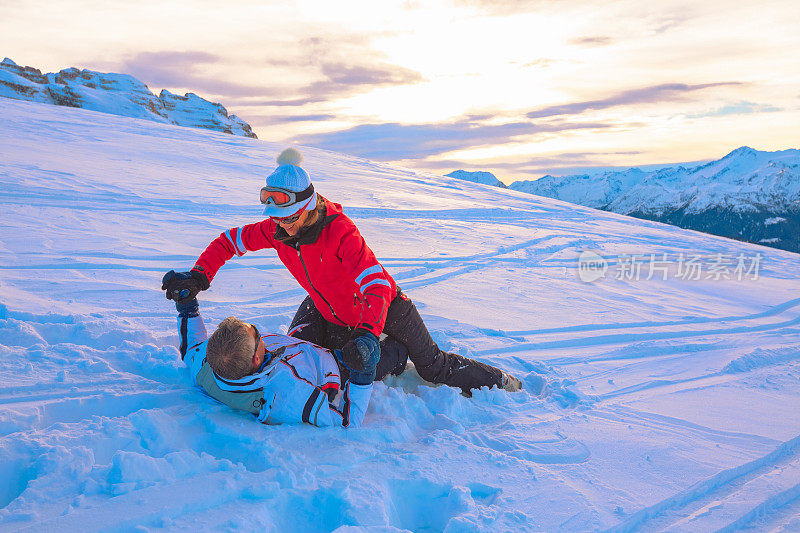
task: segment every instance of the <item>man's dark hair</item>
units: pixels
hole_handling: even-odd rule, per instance
[[[219,377],[227,379],[240,379],[252,373],[253,338],[248,329],[248,324],[234,317],[228,317],[220,323],[217,329],[208,339],[206,353],[206,359],[214,371]]]

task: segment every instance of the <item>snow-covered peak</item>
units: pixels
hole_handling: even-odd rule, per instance
[[[782,210],[798,205],[800,198],[800,150],[794,149],[771,152],[755,150],[745,146],[731,152],[721,159],[692,168],[680,166],[667,167],[649,172],[634,168],[620,172],[607,172],[591,176],[584,175],[555,177],[547,176],[536,181],[516,182],[509,187],[513,189],[625,214],[634,213],[662,214],[668,210],[683,209],[690,213],[697,213],[714,208],[721,207],[750,212],[758,206],[769,209]]]
[[[732,151],[721,159],[730,159],[742,157],[743,158],[747,157],[748,158],[756,157],[758,155],[758,151],[750,147],[746,146],[742,146]]]
[[[536,181],[518,181],[511,184],[510,189],[564,200],[595,208],[603,208],[614,198],[630,188],[648,174],[637,168],[631,168],[623,171],[609,171],[594,175],[581,175],[562,177],[546,176]]]
[[[178,123],[185,126],[198,127],[217,130],[236,135],[251,137],[256,137],[249,125],[234,115],[229,115],[225,107],[220,104],[207,101],[193,93],[188,93],[183,96],[176,95],[167,90],[162,90],[158,98],[164,105],[169,116]]]
[[[180,97],[164,90],[157,98],[143,82],[130,75],[117,73],[104,73],[71,67],[55,73],[42,74],[37,68],[19,66],[7,57],[0,65],[0,95],[8,98],[81,108],[118,115],[190,127],[199,127],[247,137],[256,137],[249,125],[234,115],[230,116],[222,105],[208,101],[192,93]]]
[[[481,184],[489,185],[505,188],[508,187],[498,179],[497,179],[495,175],[489,172],[481,171],[473,171],[457,170],[445,175],[446,176]]]

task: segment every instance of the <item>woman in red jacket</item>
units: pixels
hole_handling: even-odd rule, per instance
[[[192,279],[179,287],[166,287],[168,298],[178,290],[189,287],[191,293],[207,289],[220,267],[235,255],[241,256],[250,251],[273,247],[283,263],[309,295],[301,305],[290,327],[289,334],[332,350],[341,350],[343,370],[355,369],[377,351],[381,354],[376,379],[381,379],[389,373],[401,374],[409,357],[420,376],[427,381],[461,388],[464,393],[482,386],[496,386],[510,390],[519,390],[522,382],[499,369],[459,355],[442,351],[432,339],[416,308],[378,261],[352,221],[342,211],[342,207],[316,193],[308,175],[298,164],[303,160],[298,151],[290,148],[279,154],[277,168],[268,178],[260,193],[266,220],[228,230],[209,244],[191,271]],[[378,339],[382,332],[388,336],[379,344]]]

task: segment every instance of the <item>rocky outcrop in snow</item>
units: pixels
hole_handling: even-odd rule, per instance
[[[473,171],[457,170],[445,175],[446,176],[477,183],[501,187],[502,188],[507,188],[507,186],[499,180],[490,172],[478,171]]]
[[[795,149],[772,152],[758,151],[748,147],[740,147],[719,160],[694,167],[669,167],[649,172],[634,168],[597,174],[556,177],[547,176],[535,181],[519,181],[510,185],[511,189],[614,212],[672,224],[679,226],[792,251],[800,252],[800,150]]]
[[[190,127],[204,128],[241,136],[256,138],[249,124],[234,115],[229,115],[222,105],[210,102],[192,93],[179,96],[164,90],[156,97],[144,83],[129,75],[114,73],[104,73],[74,68],[64,69],[57,73],[42,74],[40,70],[30,67],[21,67],[7,57],[0,65],[0,96],[16,99],[87,109],[112,114]]]

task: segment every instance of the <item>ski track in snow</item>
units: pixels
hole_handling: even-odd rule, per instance
[[[429,387],[405,375],[376,384],[365,428],[355,431],[261,425],[208,399],[191,386],[179,359],[172,307],[157,289],[165,270],[189,267],[207,242],[225,228],[259,220],[250,198],[282,146],[66,108],[0,100],[0,114],[8,127],[0,130],[0,209],[4,211],[0,256],[0,530],[250,529],[312,531],[362,526],[415,531],[681,531],[798,530],[800,507],[800,306],[795,255],[540,198],[311,149],[303,151],[318,188],[343,203],[389,271],[417,304],[440,346],[504,367],[519,375],[527,389],[515,394],[483,389],[468,400],[447,387]],[[200,301],[209,326],[232,314],[258,323],[263,330],[284,331],[304,293],[267,250],[230,261]],[[589,285],[576,279],[576,258],[583,249],[599,250],[614,269],[626,254],[763,254],[763,268],[758,281],[604,280]],[[544,380],[548,390],[540,397],[534,393]]]
[[[679,530],[706,531],[713,529],[720,531],[737,531],[757,520],[795,502],[800,496],[800,486],[796,483],[800,476],[800,435],[782,444],[770,453],[737,467],[725,470],[692,486],[688,489],[647,508],[640,510],[623,523],[607,530],[611,532]],[[717,528],[718,514],[729,520],[732,513],[734,518],[727,525]],[[759,502],[760,495],[764,493],[764,488],[757,485],[765,485],[771,493],[778,492]],[[738,516],[738,508],[744,508],[745,512]]]

